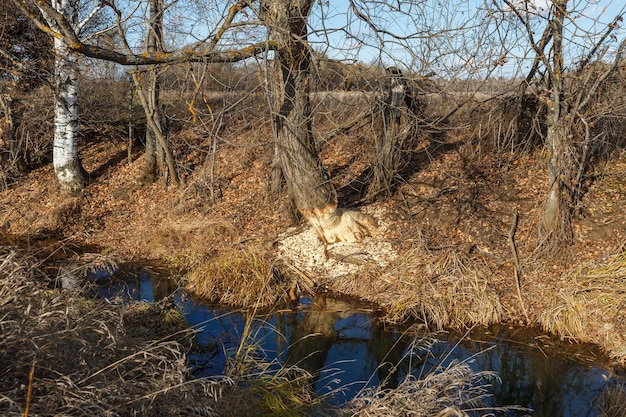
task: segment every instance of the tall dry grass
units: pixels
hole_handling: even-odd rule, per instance
[[[622,247],[604,260],[589,262],[566,272],[561,279],[566,281],[557,287],[560,289],[549,297],[550,305],[539,313],[538,322],[544,330],[576,341],[597,343],[604,347],[610,355],[622,361],[626,360],[626,322],[623,315],[626,308],[626,248]]]
[[[436,328],[453,327],[461,328],[479,324],[487,325],[501,322],[504,314],[504,309],[496,289],[491,284],[489,278],[494,275],[486,263],[469,262],[466,255],[454,247],[433,251],[426,249],[423,245],[418,245],[404,256],[398,258],[387,272],[390,276],[397,277],[396,285],[412,289],[408,291],[398,291],[400,296],[386,300],[384,306],[391,321],[401,322],[418,319],[430,324]]]
[[[192,268],[187,274],[185,288],[192,294],[208,301],[238,307],[247,307],[258,306],[267,307],[288,299],[288,290],[291,280],[283,275],[273,259],[268,255],[257,251],[252,248],[233,248],[223,252],[216,256],[208,259]]]
[[[311,382],[312,376],[305,370],[297,366],[281,364],[277,359],[268,360],[259,343],[259,332],[265,324],[255,318],[254,310],[250,310],[246,317],[246,321],[239,346],[227,354],[227,363],[224,373],[224,381],[228,382],[222,385],[221,394],[217,407],[218,414],[222,416],[235,417],[241,416],[276,417],[297,417],[312,416],[327,417],[345,415],[340,409],[330,404],[327,400],[332,394],[321,396],[317,395]]]
[[[403,416],[426,417],[466,417],[470,415],[492,415],[496,412],[522,408],[515,406],[496,408],[486,407],[485,400],[491,396],[491,381],[496,380],[498,375],[488,371],[474,372],[466,361],[453,361],[446,365],[437,365],[430,369],[419,368],[422,358],[429,355],[432,345],[437,339],[431,334],[424,337],[415,337],[405,355],[405,359],[410,356],[411,367],[396,389],[386,389],[381,386],[365,389],[349,402],[348,408],[352,417],[398,417]]]
[[[133,307],[114,307],[101,300],[84,299],[78,292],[52,289],[54,280],[39,271],[37,261],[12,248],[0,247],[0,326],[2,333],[0,340],[0,415],[132,416],[136,415],[215,415],[209,410],[205,413],[193,412],[194,404],[211,402],[215,395],[217,382],[190,378],[185,359],[185,349],[177,340],[191,331],[188,327],[177,328],[178,335],[161,338],[135,337],[124,318]],[[154,310],[153,314],[167,315],[169,310]]]
[[[227,353],[229,358],[224,375],[199,380],[190,375],[186,357],[193,335],[179,314],[167,303],[160,304],[132,303],[117,307],[104,301],[84,298],[79,291],[60,291],[55,288],[55,279],[43,273],[40,262],[12,248],[0,247],[0,389],[0,415],[126,416],[145,415],[174,416],[262,416],[409,415],[451,415],[440,413],[462,412],[477,406],[487,393],[487,386],[482,381],[490,374],[473,372],[465,363],[455,363],[418,378],[407,377],[398,390],[388,391],[381,388],[364,392],[346,408],[336,408],[314,393],[310,374],[301,369],[266,359],[256,340],[258,324],[251,310],[241,343],[236,350]],[[268,269],[255,263],[258,259],[248,253],[239,258],[257,277],[267,279]],[[219,272],[218,264],[208,269]],[[246,270],[237,264],[234,271]],[[247,281],[247,275],[240,278]]]

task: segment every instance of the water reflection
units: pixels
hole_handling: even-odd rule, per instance
[[[500,380],[493,381],[493,396],[489,401],[489,406],[519,405],[534,410],[530,412],[515,410],[500,414],[509,417],[530,415],[540,417],[593,417],[598,415],[593,403],[605,386],[617,382],[604,377],[607,373],[602,365],[600,354],[589,347],[564,343],[528,328],[514,327],[496,327],[488,329],[475,329],[467,334],[438,333],[429,348],[418,353],[418,357],[407,354],[415,338],[431,338],[425,329],[408,329],[387,328],[376,319],[373,307],[365,303],[320,296],[313,299],[304,299],[298,306],[257,316],[253,336],[266,358],[296,365],[308,371],[312,376],[311,383],[319,394],[334,392],[337,403],[346,402],[365,387],[383,384],[388,388],[395,388],[409,372],[423,373],[458,360],[465,361],[476,371],[489,370],[497,372]],[[223,374],[227,354],[239,346],[247,314],[197,302],[178,292],[176,299],[190,324],[198,329],[198,342],[206,349],[189,357],[190,366],[198,377]],[[124,283],[107,287],[100,296],[119,297],[121,293],[134,300],[158,300],[175,292],[176,286],[171,280],[157,278],[146,271],[136,274]]]

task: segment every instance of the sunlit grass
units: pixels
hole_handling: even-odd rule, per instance
[[[501,322],[504,310],[499,296],[489,284],[490,270],[476,263],[471,269],[467,266],[463,255],[457,252],[454,248],[434,253],[418,247],[399,259],[390,269],[392,274],[401,277],[402,286],[413,288],[385,306],[388,312],[388,318],[392,321],[422,320],[438,329],[451,326],[464,327],[480,324],[488,325]]]
[[[558,292],[553,295],[549,307],[539,314],[539,323],[544,330],[564,337],[583,342],[592,342],[602,345],[614,358],[621,359],[626,358],[626,320],[621,320],[626,304],[626,251],[622,248],[613,255],[603,260],[590,262],[565,273],[562,279],[566,281]]]
[[[271,258],[251,249],[232,249],[206,260],[189,271],[186,278],[186,289],[192,294],[206,300],[236,307],[269,306],[287,298],[286,281]]]
[[[437,342],[436,334],[431,333],[425,336],[415,336],[402,360],[411,364],[407,373],[395,389],[386,389],[383,384],[362,390],[347,406],[351,416],[368,417],[391,417],[401,416],[430,417],[467,417],[468,413],[481,411],[479,415],[491,415],[495,412],[522,408],[515,406],[490,408],[485,406],[485,400],[493,394],[491,382],[498,379],[497,375],[490,371],[474,372],[469,365],[470,357],[463,361],[453,360],[446,364],[447,357],[436,359],[432,368],[426,369],[424,359],[430,356],[433,346]]]

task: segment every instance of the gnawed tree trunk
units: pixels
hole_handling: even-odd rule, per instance
[[[78,94],[78,75],[77,58],[61,39],[54,38],[55,56],[55,76],[56,84],[54,125],[53,160],[54,170],[62,190],[69,193],[74,194],[81,191],[86,185],[88,176],[79,159],[77,142],[78,124],[77,98]],[[73,17],[74,21],[76,12],[72,10],[73,6],[68,2],[62,1],[54,4],[60,7],[58,11],[62,13],[68,18]]]
[[[267,0],[263,6],[266,23],[270,29],[270,36],[276,44],[276,57],[282,77],[282,102],[278,114],[274,114],[278,157],[288,189],[299,211],[313,226],[320,240],[327,243],[333,243],[341,241],[354,242],[375,234],[376,224],[372,217],[358,212],[339,209],[336,195],[329,181],[328,176],[320,160],[312,132],[311,111],[309,92],[309,76],[311,61],[311,51],[306,41],[308,16],[314,0]]]

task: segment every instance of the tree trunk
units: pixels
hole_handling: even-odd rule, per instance
[[[55,38],[54,43],[56,56],[55,61],[55,75],[56,83],[53,155],[53,164],[55,172],[62,190],[72,194],[79,192],[84,188],[87,182],[87,174],[82,165],[78,155],[77,143],[78,123],[77,98],[78,90],[78,75],[77,58],[61,39]],[[66,4],[62,12],[67,12],[68,8]]]
[[[328,176],[320,160],[312,132],[311,111],[309,92],[309,76],[311,61],[310,49],[306,42],[308,16],[313,4],[313,0],[268,0],[264,6],[264,16],[269,27],[271,36],[277,45],[276,58],[279,64],[282,78],[282,102],[278,114],[274,114],[278,157],[287,186],[297,208],[312,225],[323,242],[332,243],[343,241],[353,242],[374,234],[376,226],[373,218],[361,213],[339,209],[336,195],[329,181]]]
[[[555,1],[555,15],[552,21],[553,29],[552,33],[553,39],[551,83],[550,98],[548,104],[547,120],[548,178],[548,188],[545,211],[542,220],[540,229],[541,237],[567,241],[572,236],[570,210],[563,181],[567,178],[569,168],[567,158],[567,141],[569,134],[569,123],[567,103],[563,99],[565,88],[563,76],[563,52],[562,48],[563,28],[563,20],[566,13],[567,0]]]
[[[267,70],[272,76],[265,76],[265,84],[267,87],[268,103],[272,113],[273,126],[273,131],[276,137],[280,126],[278,124],[284,90],[284,86],[281,65],[276,59]],[[271,167],[269,186],[269,191],[271,195],[277,195],[281,193],[285,184],[285,180],[281,165],[280,156],[280,149],[276,140],[274,148],[274,154]]]
[[[159,126],[157,123],[160,117],[154,106],[159,104],[159,84],[156,78],[156,70],[151,70],[148,75],[148,88],[145,96],[145,100],[142,100],[147,122],[146,131],[146,139],[144,161],[144,173],[142,181],[146,183],[151,183],[156,182],[157,178],[161,175],[163,165],[157,158],[157,140],[155,132],[158,132]]]
[[[163,111],[161,107],[160,96],[161,83],[158,67],[154,66],[149,72],[147,94],[138,94],[143,97],[142,102],[146,115],[147,122],[146,131],[146,149],[143,182],[154,182],[161,176],[167,181],[169,177],[177,185],[179,181],[169,146]],[[152,53],[162,51],[163,4],[163,0],[150,0],[150,31],[147,37],[147,52]],[[137,80],[138,89],[142,88]]]

